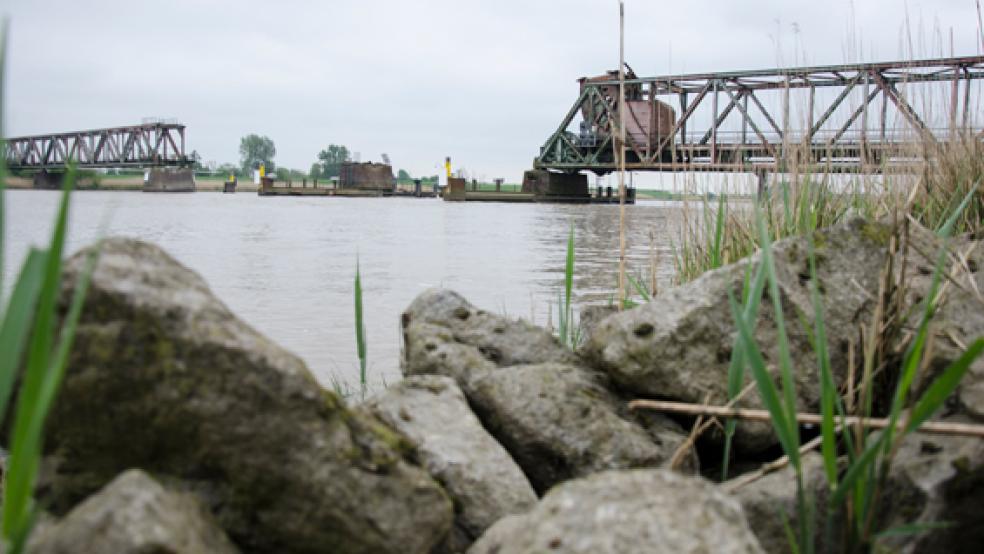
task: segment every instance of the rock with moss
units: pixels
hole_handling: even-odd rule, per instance
[[[737,332],[729,300],[731,294],[740,301],[745,283],[757,269],[761,256],[757,254],[734,264],[706,273],[694,281],[666,291],[646,305],[609,317],[597,325],[580,352],[592,365],[608,373],[620,387],[636,395],[719,405],[727,403],[728,369]],[[846,223],[814,233],[817,276],[832,366],[838,383],[845,379],[850,346],[860,324],[869,324],[878,293],[878,278],[887,260],[889,226],[854,218]],[[812,279],[809,264],[809,244],[806,238],[798,237],[775,242],[773,249],[779,292],[798,396],[797,403],[800,410],[815,411],[819,406],[820,390],[815,353],[811,343],[814,310],[810,293]],[[771,372],[777,372],[779,358],[777,324],[768,288],[759,308],[755,337]],[[777,443],[770,424],[742,422],[734,441],[739,451],[761,451]],[[744,407],[762,408],[762,402],[754,390],[739,404]],[[751,376],[746,372],[745,384],[751,383]]]
[[[529,514],[507,517],[489,529],[470,550],[468,554],[516,554],[538,552],[565,554],[634,554],[710,552],[723,554],[758,553],[762,550],[744,518],[741,507],[736,500],[705,480],[665,470],[627,470],[605,472],[564,483],[551,490]]]
[[[245,550],[255,552],[427,552],[447,534],[452,520],[451,502],[425,471],[405,461],[413,449],[405,440],[374,419],[350,411],[337,395],[320,387],[302,361],[240,321],[211,292],[202,279],[155,246],[135,240],[115,238],[102,241],[64,382],[47,426],[46,443],[63,461],[51,482],[46,500],[57,513],[63,513],[127,468],[138,467],[181,482],[200,496],[232,539]],[[67,261],[62,301],[64,306],[80,277],[88,250]]]
[[[67,554],[81,552],[125,554],[141,554],[151,552],[179,552],[189,554],[231,554],[239,552],[194,495],[167,490],[143,471],[133,469],[123,473],[95,494],[85,500],[59,521],[35,530],[28,549],[33,554]]]
[[[422,465],[448,492],[456,506],[454,528],[442,552],[462,552],[493,523],[508,515],[527,512],[536,503],[537,497],[526,476],[501,445],[488,434],[470,408],[463,394],[453,379],[443,376],[421,375],[406,378],[366,401],[360,408],[368,409],[382,421],[417,444],[417,455]]]

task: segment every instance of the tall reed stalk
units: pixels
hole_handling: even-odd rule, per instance
[[[361,281],[360,263],[357,256],[357,264],[354,285],[354,302],[355,326],[357,353],[359,359],[360,377],[360,388],[363,401],[367,391],[367,350],[365,326],[363,314],[363,293]]]

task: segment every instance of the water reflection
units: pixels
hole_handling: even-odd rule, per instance
[[[219,297],[251,325],[303,357],[321,381],[328,384],[332,375],[354,383],[358,375],[354,336],[353,283],[357,256],[361,265],[372,384],[398,380],[399,314],[417,294],[429,287],[446,285],[485,309],[546,324],[561,291],[568,229],[574,226],[576,251],[575,299],[578,304],[607,302],[615,290],[618,258],[618,206],[458,203],[427,199],[266,198],[250,194],[149,195],[137,192],[86,192],[74,196],[69,248],[74,250],[94,240],[107,213],[111,211],[109,234],[131,236],[158,243],[183,263],[202,274]],[[643,202],[626,208],[628,267],[648,277],[652,231],[661,286],[673,277],[670,232],[681,209],[675,203]],[[45,244],[57,201],[57,193],[37,191],[9,191],[5,277],[14,273],[29,244]]]

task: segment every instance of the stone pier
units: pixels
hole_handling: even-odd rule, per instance
[[[535,194],[535,202],[590,202],[591,198],[588,186],[587,176],[579,173],[563,173],[544,170],[529,170],[524,173],[522,192]]]
[[[63,187],[64,171],[53,171],[43,170],[33,176],[33,188],[41,190],[59,190]]]
[[[144,182],[143,192],[195,192],[196,186],[193,170],[188,168],[155,168],[149,170]]]

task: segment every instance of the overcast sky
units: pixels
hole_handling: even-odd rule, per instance
[[[395,165],[416,175],[435,173],[445,154],[474,176],[517,181],[577,96],[576,78],[616,68],[618,57],[618,12],[616,0],[370,0],[354,1],[64,0],[2,0],[0,10],[10,18],[6,133],[11,136],[139,123],[145,117],[177,118],[188,126],[188,150],[196,149],[206,161],[238,162],[239,137],[249,133],[266,134],[276,142],[276,163],[307,171],[319,150],[331,143],[345,144],[367,162],[387,152]],[[626,59],[639,75],[760,68],[781,65],[879,61],[908,57],[910,35],[916,57],[936,56],[952,29],[956,55],[979,53],[976,0],[627,0]]]

